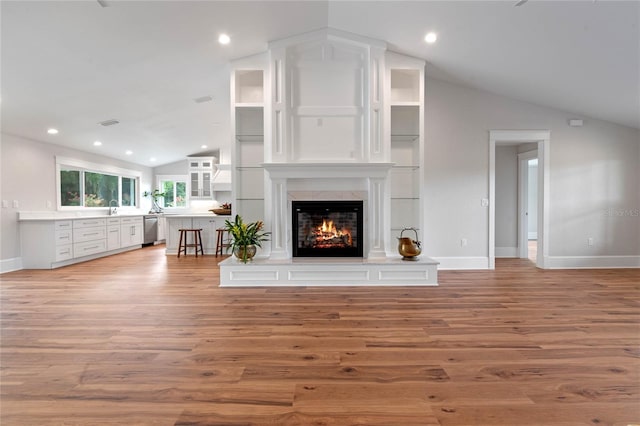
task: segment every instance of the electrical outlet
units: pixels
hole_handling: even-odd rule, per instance
[[[588,247],[589,246],[593,246],[594,244],[594,239],[591,237],[590,236],[587,240]]]
[[[467,246],[468,242],[469,241],[465,238],[462,238],[460,241],[461,246],[463,247]]]
[[[19,201],[17,200],[13,200],[13,208],[17,209],[18,207],[19,209]]]
[[[482,198],[481,201],[481,206],[484,207],[488,207],[489,205],[489,200],[486,198]]]

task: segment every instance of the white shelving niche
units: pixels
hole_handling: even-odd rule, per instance
[[[388,59],[388,76],[389,90],[388,105],[390,152],[392,167],[390,179],[390,201],[391,205],[390,224],[390,241],[396,241],[404,228],[415,228],[418,233],[418,239],[422,238],[423,215],[422,210],[422,197],[424,181],[424,170],[423,99],[424,63],[418,60],[414,63],[406,58],[401,58],[391,55]],[[414,233],[405,234],[413,239]]]
[[[232,153],[233,159],[233,215],[240,214],[246,222],[251,222],[265,219],[265,174],[263,166],[265,149],[264,102],[265,93],[264,91],[265,73],[264,69],[237,69],[233,71],[232,106],[232,115],[234,122],[234,148]]]

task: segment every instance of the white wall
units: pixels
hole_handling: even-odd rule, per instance
[[[481,198],[488,197],[488,131],[493,130],[550,130],[550,216],[549,255],[553,257],[582,256],[640,256],[640,190],[640,130],[507,98],[438,80],[428,78],[426,83],[425,110],[425,171],[426,187],[424,253],[429,256],[479,259],[488,257],[488,209],[480,204]],[[568,118],[583,118],[585,124],[582,128],[568,127]],[[594,247],[586,246],[588,236],[594,238]],[[467,238],[468,246],[460,246],[460,238]]]
[[[518,237],[518,156],[518,148],[516,145],[496,146],[495,175],[495,236],[496,256],[505,257],[515,257],[517,253]]]
[[[0,135],[1,178],[0,199],[9,201],[9,208],[1,208],[1,228],[0,262],[21,257],[19,230],[17,219],[17,211],[55,211],[57,203],[56,182],[56,156],[63,156],[98,163],[111,165],[123,168],[142,172],[141,185],[141,192],[151,188],[152,170],[147,167],[137,165],[52,144],[47,144],[5,134]],[[150,208],[149,200],[141,198],[141,209],[146,212]],[[12,207],[13,200],[18,200],[19,208]],[[47,202],[51,203],[51,207],[47,207]]]

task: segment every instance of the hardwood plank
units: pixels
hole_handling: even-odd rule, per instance
[[[167,425],[470,425],[640,425],[640,270],[538,270],[525,260],[499,258],[496,271],[441,271],[439,287],[219,288],[217,259],[207,256],[167,257],[158,246],[49,271],[19,271],[0,275],[0,392],[2,425],[116,424]]]

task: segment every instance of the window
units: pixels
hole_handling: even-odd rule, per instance
[[[136,178],[122,177],[121,202],[121,206],[135,206],[136,194]]]
[[[186,177],[178,176],[158,176],[158,184],[160,191],[164,193],[165,197],[163,198],[161,206],[164,208],[187,208],[187,186]]]
[[[118,187],[118,176],[109,175],[91,172],[84,172],[84,207],[109,207],[112,201],[118,201],[119,188]]]
[[[86,162],[79,160],[57,157],[59,208],[104,208],[121,206],[126,207],[136,207],[138,203],[138,192],[140,172],[127,170]]]
[[[61,206],[80,206],[81,202],[80,171],[76,170],[60,170],[60,184]]]

